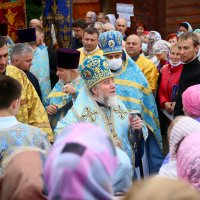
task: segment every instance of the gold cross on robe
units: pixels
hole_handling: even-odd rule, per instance
[[[83,112],[82,117],[84,120],[88,120],[92,123],[95,123],[96,121],[96,117],[98,114],[98,112],[96,111],[92,112],[90,108],[88,107],[86,107]]]

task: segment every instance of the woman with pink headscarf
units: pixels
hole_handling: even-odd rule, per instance
[[[196,84],[198,85],[194,85],[186,89],[182,95],[182,99],[184,114],[191,117],[196,119],[196,120],[200,121],[200,84]]]
[[[200,148],[199,150],[200,142],[200,130],[192,133],[182,140],[179,146],[177,153],[177,170],[178,178],[179,178],[187,182],[196,189],[200,192],[200,168],[199,170],[200,163]]]
[[[125,153],[122,155],[122,151],[114,147],[110,139],[105,131],[99,127],[90,123],[77,123],[63,130],[63,133],[57,138],[47,158],[44,170],[44,176],[48,192],[48,199],[53,200],[57,199],[64,200],[72,199],[81,200],[112,200],[114,195],[120,195],[124,192],[123,189],[128,190],[131,185],[131,177],[132,167],[129,158]],[[120,159],[126,160],[127,158],[131,168],[127,168],[123,171],[123,164]]]
[[[176,170],[177,162],[177,152],[180,144],[182,140],[192,133],[195,132],[199,132],[200,130],[200,123],[196,121],[196,120],[190,117],[186,116],[178,116],[180,117],[176,117],[171,124],[168,130],[169,144],[169,153],[165,159],[161,168],[159,172],[160,177],[161,176],[173,178],[177,179],[177,168]]]

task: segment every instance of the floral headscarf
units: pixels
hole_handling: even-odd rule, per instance
[[[150,31],[148,35],[147,36],[148,40],[149,39],[147,47],[147,56],[148,54],[149,58],[152,58],[154,54],[153,53],[153,48],[154,44],[158,41],[161,40],[161,36],[160,33],[159,33],[156,31]]]

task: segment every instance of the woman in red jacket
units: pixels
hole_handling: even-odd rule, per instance
[[[164,109],[170,114],[172,114],[174,109],[176,96],[178,89],[179,81],[183,66],[180,59],[180,55],[177,44],[174,44],[170,47],[169,64],[165,65],[161,70],[162,76],[158,93],[159,97],[160,104],[162,109]]]

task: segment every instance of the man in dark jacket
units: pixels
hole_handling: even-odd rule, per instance
[[[87,25],[84,19],[77,19],[79,20],[75,20],[72,24],[72,28],[74,33],[73,42],[73,47],[71,48],[75,49],[78,49],[83,47],[82,39],[83,35],[83,33],[84,29],[88,26]]]
[[[16,44],[12,49],[10,53],[11,65],[12,65],[20,69],[25,72],[25,73],[30,81],[33,85],[41,100],[41,92],[38,80],[33,74],[29,71],[32,64],[33,56],[33,51],[31,47],[28,44],[24,43],[18,43],[20,44]]]
[[[183,34],[179,36],[178,43],[178,47],[180,51],[181,60],[183,63],[183,69],[180,77],[178,95],[177,94],[176,104],[174,112],[174,116],[183,115],[182,95],[183,92],[189,87],[193,85],[200,84],[200,62],[198,59],[197,55],[199,47],[199,41],[197,35],[193,33],[183,33]]]

